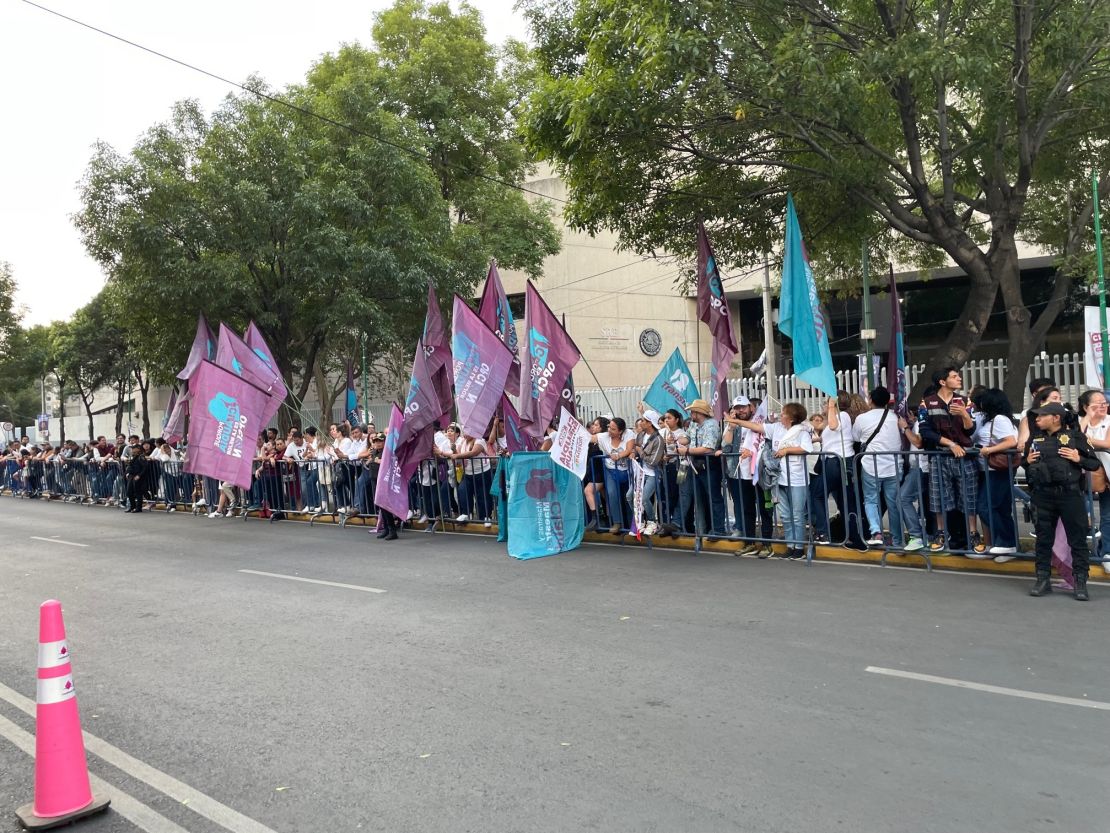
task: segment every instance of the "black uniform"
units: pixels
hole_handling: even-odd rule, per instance
[[[142,500],[146,485],[148,462],[141,452],[133,452],[126,465],[125,474],[129,507],[128,511],[138,513],[142,511]]]
[[[1086,479],[1084,472],[1097,470],[1101,464],[1092,451],[1084,434],[1078,428],[1064,427],[1054,434],[1034,427],[1023,460],[1036,512],[1036,569],[1038,577],[1050,576],[1052,551],[1058,519],[1062,522],[1072,554],[1072,570],[1075,577],[1087,579],[1089,549],[1087,544],[1088,520],[1085,497]],[[1080,453],[1080,459],[1077,464],[1058,455],[1061,448],[1074,448]],[[1030,464],[1027,456],[1033,451],[1039,451],[1041,458]]]

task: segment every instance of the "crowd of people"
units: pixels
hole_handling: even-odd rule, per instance
[[[1076,577],[1085,576],[1090,513],[1099,510],[1094,557],[1102,562],[1110,535],[1110,421],[1103,391],[1084,392],[1073,411],[1049,378],[1030,383],[1033,406],[1020,421],[1002,389],[978,387],[965,395],[958,368],[940,370],[917,404],[898,413],[886,388],[876,387],[866,395],[842,392],[813,415],[797,402],[774,407],[740,395],[719,422],[704,399],[659,414],[642,403],[632,423],[609,413],[591,421],[588,465],[582,492],[590,529],[653,536],[692,534],[710,541],[731,538],[743,542],[742,553],[771,557],[774,543],[785,543],[784,558],[801,558],[810,543],[836,543],[854,547],[960,553],[971,559],[1007,561],[1018,556],[1020,515],[1036,526],[1038,570],[1043,556],[1041,538],[1061,525],[1071,546]],[[172,511],[183,504],[217,519],[252,510],[280,518],[289,513],[375,516],[374,490],[387,436],[371,424],[332,423],[325,432],[294,427],[282,438],[274,428],[258,436],[250,490],[184,473],[188,447],[136,436],[52,445],[13,441],[0,458],[5,484],[13,492],[117,505],[135,513],[163,501]],[[496,523],[497,492],[506,486],[496,475],[498,459],[508,455],[500,421],[495,418],[486,437],[469,436],[454,422],[436,430],[432,452],[409,483],[411,517],[387,523],[382,537],[396,537],[397,524],[416,519],[429,523]],[[1015,475],[1023,467],[1027,490]]]

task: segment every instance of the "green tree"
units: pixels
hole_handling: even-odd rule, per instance
[[[1110,5],[1099,0],[865,0],[743,0],[737,3],[677,0],[628,3],[617,0],[525,0],[546,78],[532,96],[523,127],[533,150],[556,163],[571,190],[570,222],[586,230],[610,226],[635,250],[691,251],[695,217],[713,223],[718,253],[728,262],[755,262],[779,244],[785,194],[794,193],[819,271],[833,289],[858,289],[856,265],[863,240],[877,257],[907,257],[936,266],[946,255],[967,273],[970,285],[959,319],[929,365],[962,364],[974,351],[1001,290],[1009,334],[1009,394],[1020,402],[1023,372],[1065,302],[1073,279],[1082,276],[1085,232],[1091,216],[1090,170],[1107,176],[1106,118],[1110,95]],[[1021,295],[1017,241],[1040,244],[1059,254],[1061,267],[1046,306],[1035,317]]]
[[[97,391],[117,378],[118,368],[128,362],[123,331],[106,314],[104,299],[100,294],[88,304],[77,311],[69,321],[54,323],[52,338],[52,363],[60,388],[65,384],[79,396],[86,414],[89,440],[95,438],[92,408]],[[143,427],[149,431],[149,421]]]
[[[12,422],[15,427],[25,427],[34,423],[37,415],[41,412],[42,380],[48,374],[49,340],[49,328],[40,325],[28,328],[16,328],[9,336],[4,351],[0,353],[0,421]]]

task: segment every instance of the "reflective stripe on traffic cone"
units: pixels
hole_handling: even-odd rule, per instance
[[[38,661],[34,802],[16,811],[21,821],[27,829],[42,829],[64,824],[108,807],[108,799],[94,798],[91,788],[60,601],[50,600],[41,604]]]

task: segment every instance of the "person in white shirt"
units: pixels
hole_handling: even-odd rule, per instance
[[[864,508],[870,534],[868,546],[884,547],[880,493],[885,499],[893,547],[903,548],[903,540],[898,493],[898,487],[902,462],[902,438],[897,416],[889,411],[890,393],[886,388],[880,386],[871,390],[870,397],[873,409],[858,416],[853,427],[853,440],[861,444],[861,452],[864,456],[860,467]]]
[[[996,388],[989,388],[981,392],[974,400],[979,417],[972,438],[974,445],[980,448],[981,473],[977,499],[977,510],[986,540],[976,543],[968,554],[969,558],[981,560],[992,557],[1001,563],[1016,558],[1018,538],[1014,509],[1012,465],[996,469],[990,466],[990,460],[1017,463],[1018,428],[1013,417],[1013,408],[1004,391]]]
[[[810,485],[810,509],[818,543],[831,542],[828,512],[828,502],[831,497],[845,525],[847,539],[858,545],[861,541],[855,521],[858,517],[852,477],[854,452],[853,421],[849,411],[852,396],[842,391],[837,397],[828,399],[824,413],[814,414],[811,419],[820,453]]]
[[[454,460],[462,461],[463,473],[463,481],[459,489],[458,496],[460,507],[460,515],[456,518],[456,522],[463,523],[469,522],[471,513],[475,507],[486,528],[492,527],[491,495],[492,475],[489,452],[484,439],[468,435],[464,432],[456,441],[455,452],[449,456]]]

